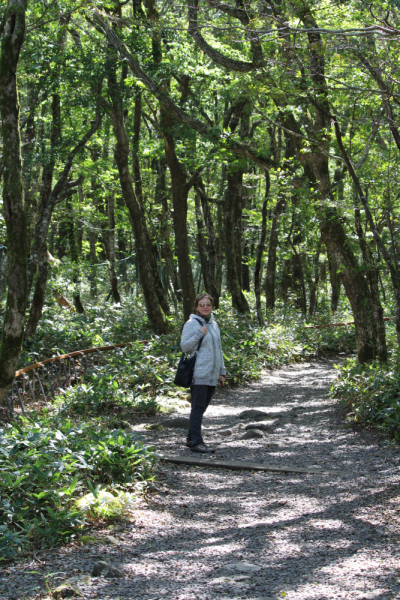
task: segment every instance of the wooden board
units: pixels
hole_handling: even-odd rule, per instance
[[[318,474],[340,476],[347,476],[348,472],[337,470],[327,470],[320,468],[307,468],[291,466],[282,466],[260,463],[254,463],[238,461],[208,460],[200,457],[182,456],[169,456],[157,453],[154,455],[159,459],[170,463],[212,467],[217,468],[222,468],[234,470],[269,471],[286,473]]]

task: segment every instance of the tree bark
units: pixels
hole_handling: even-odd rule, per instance
[[[67,233],[70,251],[70,255],[73,267],[73,283],[74,285],[73,300],[77,313],[82,315],[85,311],[80,296],[79,256],[78,255],[74,222],[74,215],[71,202],[69,199],[66,204],[67,214]]]
[[[227,286],[232,298],[232,306],[241,313],[248,313],[250,309],[241,287],[241,257],[238,262],[236,229],[237,225],[237,218],[240,213],[239,204],[241,207],[241,171],[238,172],[228,173],[227,178],[228,183],[224,207],[225,225],[225,242],[226,264]]]
[[[269,197],[270,185],[270,180],[269,173],[265,172],[266,181],[265,196],[262,208],[262,219],[260,239],[257,247],[256,256],[256,260],[254,276],[254,284],[256,300],[256,308],[258,321],[260,326],[264,326],[265,323],[262,310],[261,299],[261,276],[262,278],[261,270],[266,237],[267,223],[267,209]]]
[[[293,251],[294,259],[292,262],[292,286],[296,292],[297,296],[296,305],[301,310],[303,315],[305,315],[307,311],[306,302],[306,292],[304,272],[301,256],[297,250],[296,243],[299,243],[301,239],[298,233],[296,241],[292,240],[292,233],[296,218],[295,213],[295,203],[293,197],[292,199],[293,211],[291,228],[287,240]],[[300,225],[296,223],[296,229]]]
[[[141,124],[141,116],[142,104],[141,95],[140,93],[135,96],[134,125],[134,129],[132,143],[133,171],[135,190],[137,201],[141,208],[142,213],[144,216],[144,210],[143,193],[141,173],[139,158],[140,130]],[[149,258],[149,264],[152,269],[155,290],[162,309],[166,315],[170,315],[170,310],[166,295],[163,287],[157,264],[156,255],[152,252]],[[151,243],[149,237],[149,243]]]
[[[338,308],[338,304],[340,299],[341,285],[341,275],[339,271],[340,265],[335,260],[335,255],[332,256],[328,251],[328,264],[330,277],[331,291],[331,302],[330,306],[332,313],[336,313]]]
[[[313,272],[310,278],[310,289],[309,312],[309,316],[312,316],[314,314],[317,304],[317,296],[318,286],[320,274],[320,267],[319,260],[321,248],[321,237],[318,242],[316,251],[313,263]]]
[[[17,73],[19,58],[25,35],[25,17],[27,6],[27,0],[8,0],[5,14],[0,59],[0,97],[1,127],[3,146],[3,196],[4,214],[7,232],[7,256],[9,271],[6,311],[3,323],[0,351],[0,404],[4,405],[5,397],[12,382],[20,353],[23,336],[27,294],[27,227],[22,179],[22,169],[19,118],[19,106],[17,84]]]
[[[276,268],[276,258],[279,236],[280,218],[286,206],[286,199],[282,196],[278,198],[278,200],[274,210],[268,247],[268,257],[266,279],[265,285],[266,295],[266,310],[274,310],[275,304],[275,290]]]
[[[333,260],[338,264],[342,265],[341,277],[346,293],[352,308],[355,324],[357,351],[359,362],[363,363],[374,358],[376,353],[376,330],[373,315],[373,307],[370,292],[366,279],[360,271],[357,262],[337,213],[333,208],[326,208],[320,223],[322,238]]]
[[[175,239],[175,251],[177,256],[182,293],[184,320],[188,319],[193,310],[195,295],[195,290],[191,263],[190,260],[190,252],[187,228],[188,195],[190,190],[191,184],[187,179],[182,166],[176,154],[174,137],[172,133],[172,128],[174,124],[171,119],[165,108],[161,106],[161,129],[163,134],[166,158],[170,172],[172,189],[173,211],[173,219]]]
[[[25,331],[25,338],[29,339],[33,337],[35,333],[42,314],[45,298],[45,294],[47,285],[48,273],[48,264],[47,247],[45,246],[39,260],[38,269],[34,292]]]
[[[161,253],[166,265],[167,275],[168,280],[172,282],[173,293],[178,301],[182,303],[182,296],[180,283],[175,263],[172,242],[170,236],[170,231],[169,224],[170,220],[168,199],[166,187],[166,164],[164,159],[155,161],[156,178],[155,201],[161,205],[161,218],[160,223],[161,245]]]
[[[355,224],[364,262],[368,269],[366,275],[368,280],[375,312],[374,316],[376,321],[377,337],[377,347],[378,359],[382,362],[387,362],[388,354],[387,356],[386,333],[382,305],[380,301],[379,290],[379,285],[378,270],[372,253],[369,247],[362,227],[360,210],[356,203],[354,210],[355,216]]]
[[[93,299],[97,297],[96,267],[97,260],[96,251],[96,245],[97,237],[96,230],[90,227],[88,236],[89,240],[90,249],[89,258],[91,267],[90,276],[90,297]]]
[[[120,304],[121,300],[120,295],[118,289],[118,280],[116,275],[115,266],[115,222],[114,199],[114,195],[113,193],[108,196],[108,206],[109,228],[109,274],[111,289],[113,300],[115,304]]]
[[[207,260],[203,266],[203,274],[206,291],[214,298],[213,305],[215,309],[219,309],[219,299],[220,293],[217,284],[217,274],[218,242],[211,213],[209,202],[206,195],[204,185],[200,176],[196,188],[200,196],[199,205],[197,210],[201,221],[203,216],[207,234],[206,256]]]

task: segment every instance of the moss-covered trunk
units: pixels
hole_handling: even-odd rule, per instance
[[[6,394],[13,380],[20,352],[23,335],[27,292],[27,228],[21,172],[22,170],[18,94],[16,77],[21,48],[25,37],[25,16],[28,0],[8,0],[5,17],[0,59],[0,105],[2,128],[4,172],[3,177],[3,202],[7,233],[7,243],[9,267],[9,277],[6,310],[3,324],[0,351],[0,404],[4,404]]]

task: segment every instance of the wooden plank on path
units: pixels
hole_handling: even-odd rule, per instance
[[[337,470],[327,470],[320,468],[309,468],[289,466],[282,466],[260,463],[254,463],[239,461],[209,460],[201,458],[188,456],[169,456],[156,453],[155,456],[161,460],[172,463],[199,466],[204,466],[218,468],[223,468],[233,470],[268,471],[287,473],[318,474],[340,476],[348,475],[348,472]]]

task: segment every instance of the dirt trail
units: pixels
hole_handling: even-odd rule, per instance
[[[59,573],[47,579],[54,586],[74,576],[69,586],[78,590],[83,598],[157,600],[192,600],[282,598],[289,600],[373,599],[388,600],[400,599],[399,450],[367,432],[356,432],[344,427],[338,408],[328,397],[329,386],[335,375],[332,362],[327,361],[292,366],[264,375],[257,383],[219,392],[205,419],[205,438],[208,443],[220,442],[215,458],[342,470],[348,473],[343,477],[321,474],[282,474],[160,464],[156,489],[149,502],[136,510],[134,523],[113,529],[114,542],[104,546],[72,547],[37,555],[38,559],[8,567],[0,582],[0,600],[44,598],[43,587],[45,573]],[[191,454],[184,446],[187,412],[156,418],[165,430],[146,433],[146,438],[166,454]],[[110,562],[124,571],[125,578],[90,577],[94,562],[99,558]],[[251,424],[261,426],[254,418],[241,419],[238,414],[247,409],[263,410],[261,437],[242,439],[251,429],[244,429]]]

